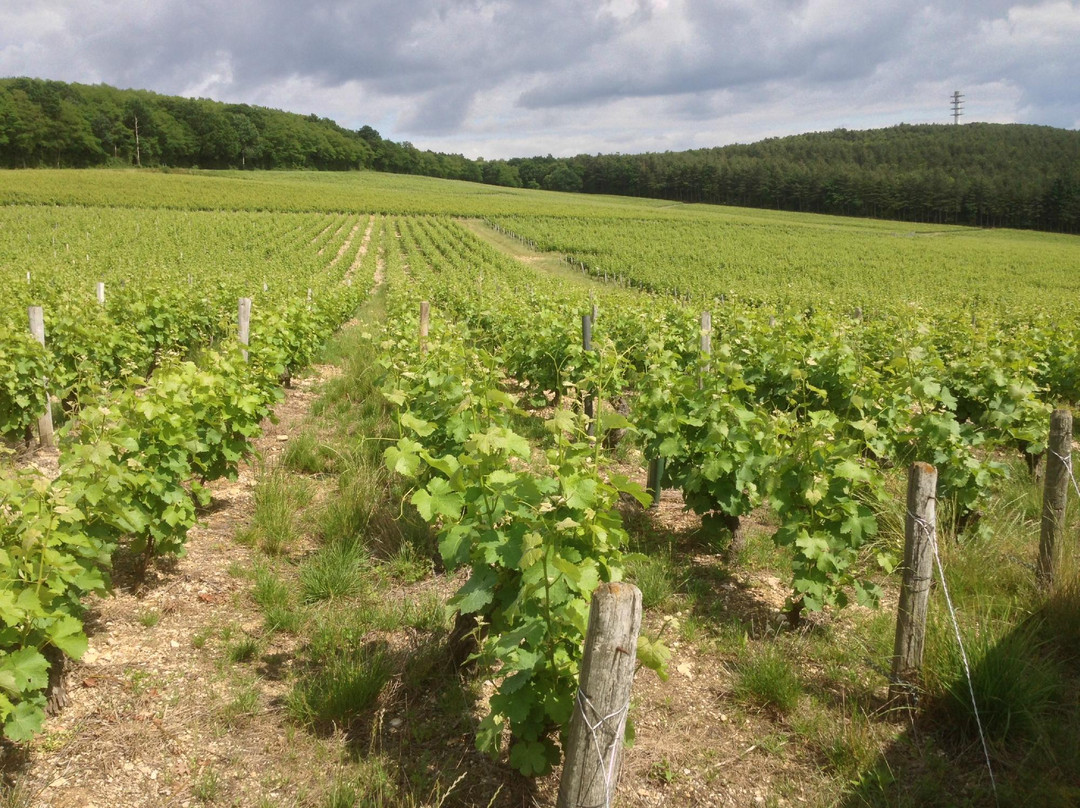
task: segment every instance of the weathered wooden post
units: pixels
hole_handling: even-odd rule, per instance
[[[636,663],[636,646],[642,618],[642,595],[635,586],[624,583],[603,583],[593,592],[577,695],[567,735],[566,752],[556,808],[610,808],[618,780],[623,742]]]
[[[252,303],[251,298],[240,298],[238,302],[238,339],[243,346],[242,353],[244,361],[248,362],[248,352],[246,349],[249,344],[251,307]]]
[[[585,390],[584,413],[588,420],[587,429],[587,434],[594,437],[596,430],[596,402],[595,397],[589,390]],[[588,352],[593,350],[592,343],[592,318],[588,315],[582,315],[582,346],[584,351]]]
[[[655,457],[648,462],[646,492],[653,497],[648,510],[657,510],[659,507],[665,468],[665,457]]]
[[[705,311],[701,313],[700,324],[700,351],[704,358],[711,356],[711,312]],[[699,389],[702,389],[704,385],[704,376],[710,372],[711,366],[708,362],[703,360],[702,370],[702,374],[699,378]]]
[[[50,447],[55,444],[49,392],[47,379],[43,377],[41,381],[45,391],[45,409],[38,419],[39,446]],[[45,346],[45,329],[43,315],[43,308],[39,306],[30,306],[28,310],[30,332],[34,339],[43,347]]]
[[[105,305],[105,286],[104,282],[96,282],[96,294],[97,302],[101,305]]]
[[[1060,553],[1060,542],[1064,527],[1068,488],[1072,475],[1071,459],[1072,417],[1068,409],[1053,410],[1051,417],[1044,486],[1044,495],[1041,519],[1039,552],[1037,574],[1040,585],[1048,588],[1053,582]]]
[[[419,346],[422,355],[427,353],[427,341],[429,332],[430,314],[430,305],[429,301],[421,301],[420,306],[419,335]]]
[[[933,558],[936,539],[936,494],[937,470],[927,463],[917,462],[910,467],[907,494],[902,588],[900,593],[889,695],[891,700],[913,703],[921,672],[929,596],[933,575]]]

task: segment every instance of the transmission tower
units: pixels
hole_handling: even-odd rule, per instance
[[[958,124],[963,109],[962,100],[964,97],[958,90],[953,93],[951,100],[952,114],[954,120],[954,124]]]

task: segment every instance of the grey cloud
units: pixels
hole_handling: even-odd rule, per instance
[[[603,103],[616,98],[639,97],[733,89],[784,79],[797,84],[814,81],[839,82],[865,77],[894,52],[914,12],[898,7],[856,22],[838,31],[818,32],[800,27],[799,12],[806,7],[806,2],[778,0],[753,6],[700,4],[692,7],[686,19],[692,36],[665,43],[644,40],[635,52],[618,47],[609,53],[598,54],[599,69],[583,69],[580,76],[572,70],[544,79],[521,95],[519,101],[526,108]]]
[[[392,137],[481,141],[531,142],[542,137],[582,144],[592,135],[597,143],[672,143],[672,147],[719,144],[678,140],[731,131],[723,122],[736,116],[752,140],[754,123],[773,128],[790,113],[821,123],[826,110],[843,109],[851,99],[877,98],[882,123],[914,119],[911,110],[926,108],[916,88],[1007,86],[1012,105],[996,116],[1074,127],[1080,114],[1080,50],[1057,28],[1080,25],[1078,1],[940,0],[443,0],[231,0],[48,0],[45,12],[0,10],[0,72],[146,88],[166,93],[204,93],[229,101],[283,98],[303,106],[295,111],[329,114],[328,103],[359,123],[389,121]]]
[[[466,119],[473,101],[473,93],[463,87],[451,92],[441,91],[427,94],[413,111],[408,113],[399,124],[402,129],[420,134],[443,134],[456,131]]]

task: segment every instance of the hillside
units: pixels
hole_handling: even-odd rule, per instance
[[[1080,131],[1019,124],[904,125],[878,130],[811,133],[747,144],[680,152],[518,158],[489,161],[420,150],[410,144],[383,139],[370,125],[351,131],[328,119],[247,105],[159,95],[146,91],[20,78],[0,80],[0,167],[85,167],[106,165],[265,169],[370,170],[482,182],[492,185],[655,198],[908,221],[1035,229],[1074,233],[1080,231]]]
[[[480,181],[483,177],[472,162],[461,156],[421,152],[408,143],[400,144],[384,139],[370,126],[351,132],[328,119],[247,105],[161,95],[145,90],[123,90],[104,85],[85,85],[26,78],[0,79],[0,166],[12,168],[118,166],[342,170],[366,169]]]
[[[581,191],[667,198],[676,200],[915,221],[998,227],[1017,227],[1076,232],[1080,225],[1080,132],[1032,125],[975,123],[963,125],[904,125],[878,130],[813,133],[765,140],[757,143],[675,153],[578,157],[571,161],[582,178]],[[523,178],[532,161],[518,161]]]

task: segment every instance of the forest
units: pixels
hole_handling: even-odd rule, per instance
[[[533,157],[491,161],[418,149],[412,143],[387,140],[369,125],[351,131],[328,119],[254,106],[160,95],[152,92],[24,78],[0,79],[0,165],[8,168],[126,166],[225,169],[373,170],[547,190],[659,198],[688,203],[722,204],[919,222],[1080,232],[1080,132],[1022,124],[906,125],[866,131],[839,130],[768,139],[761,142],[679,152]]]

